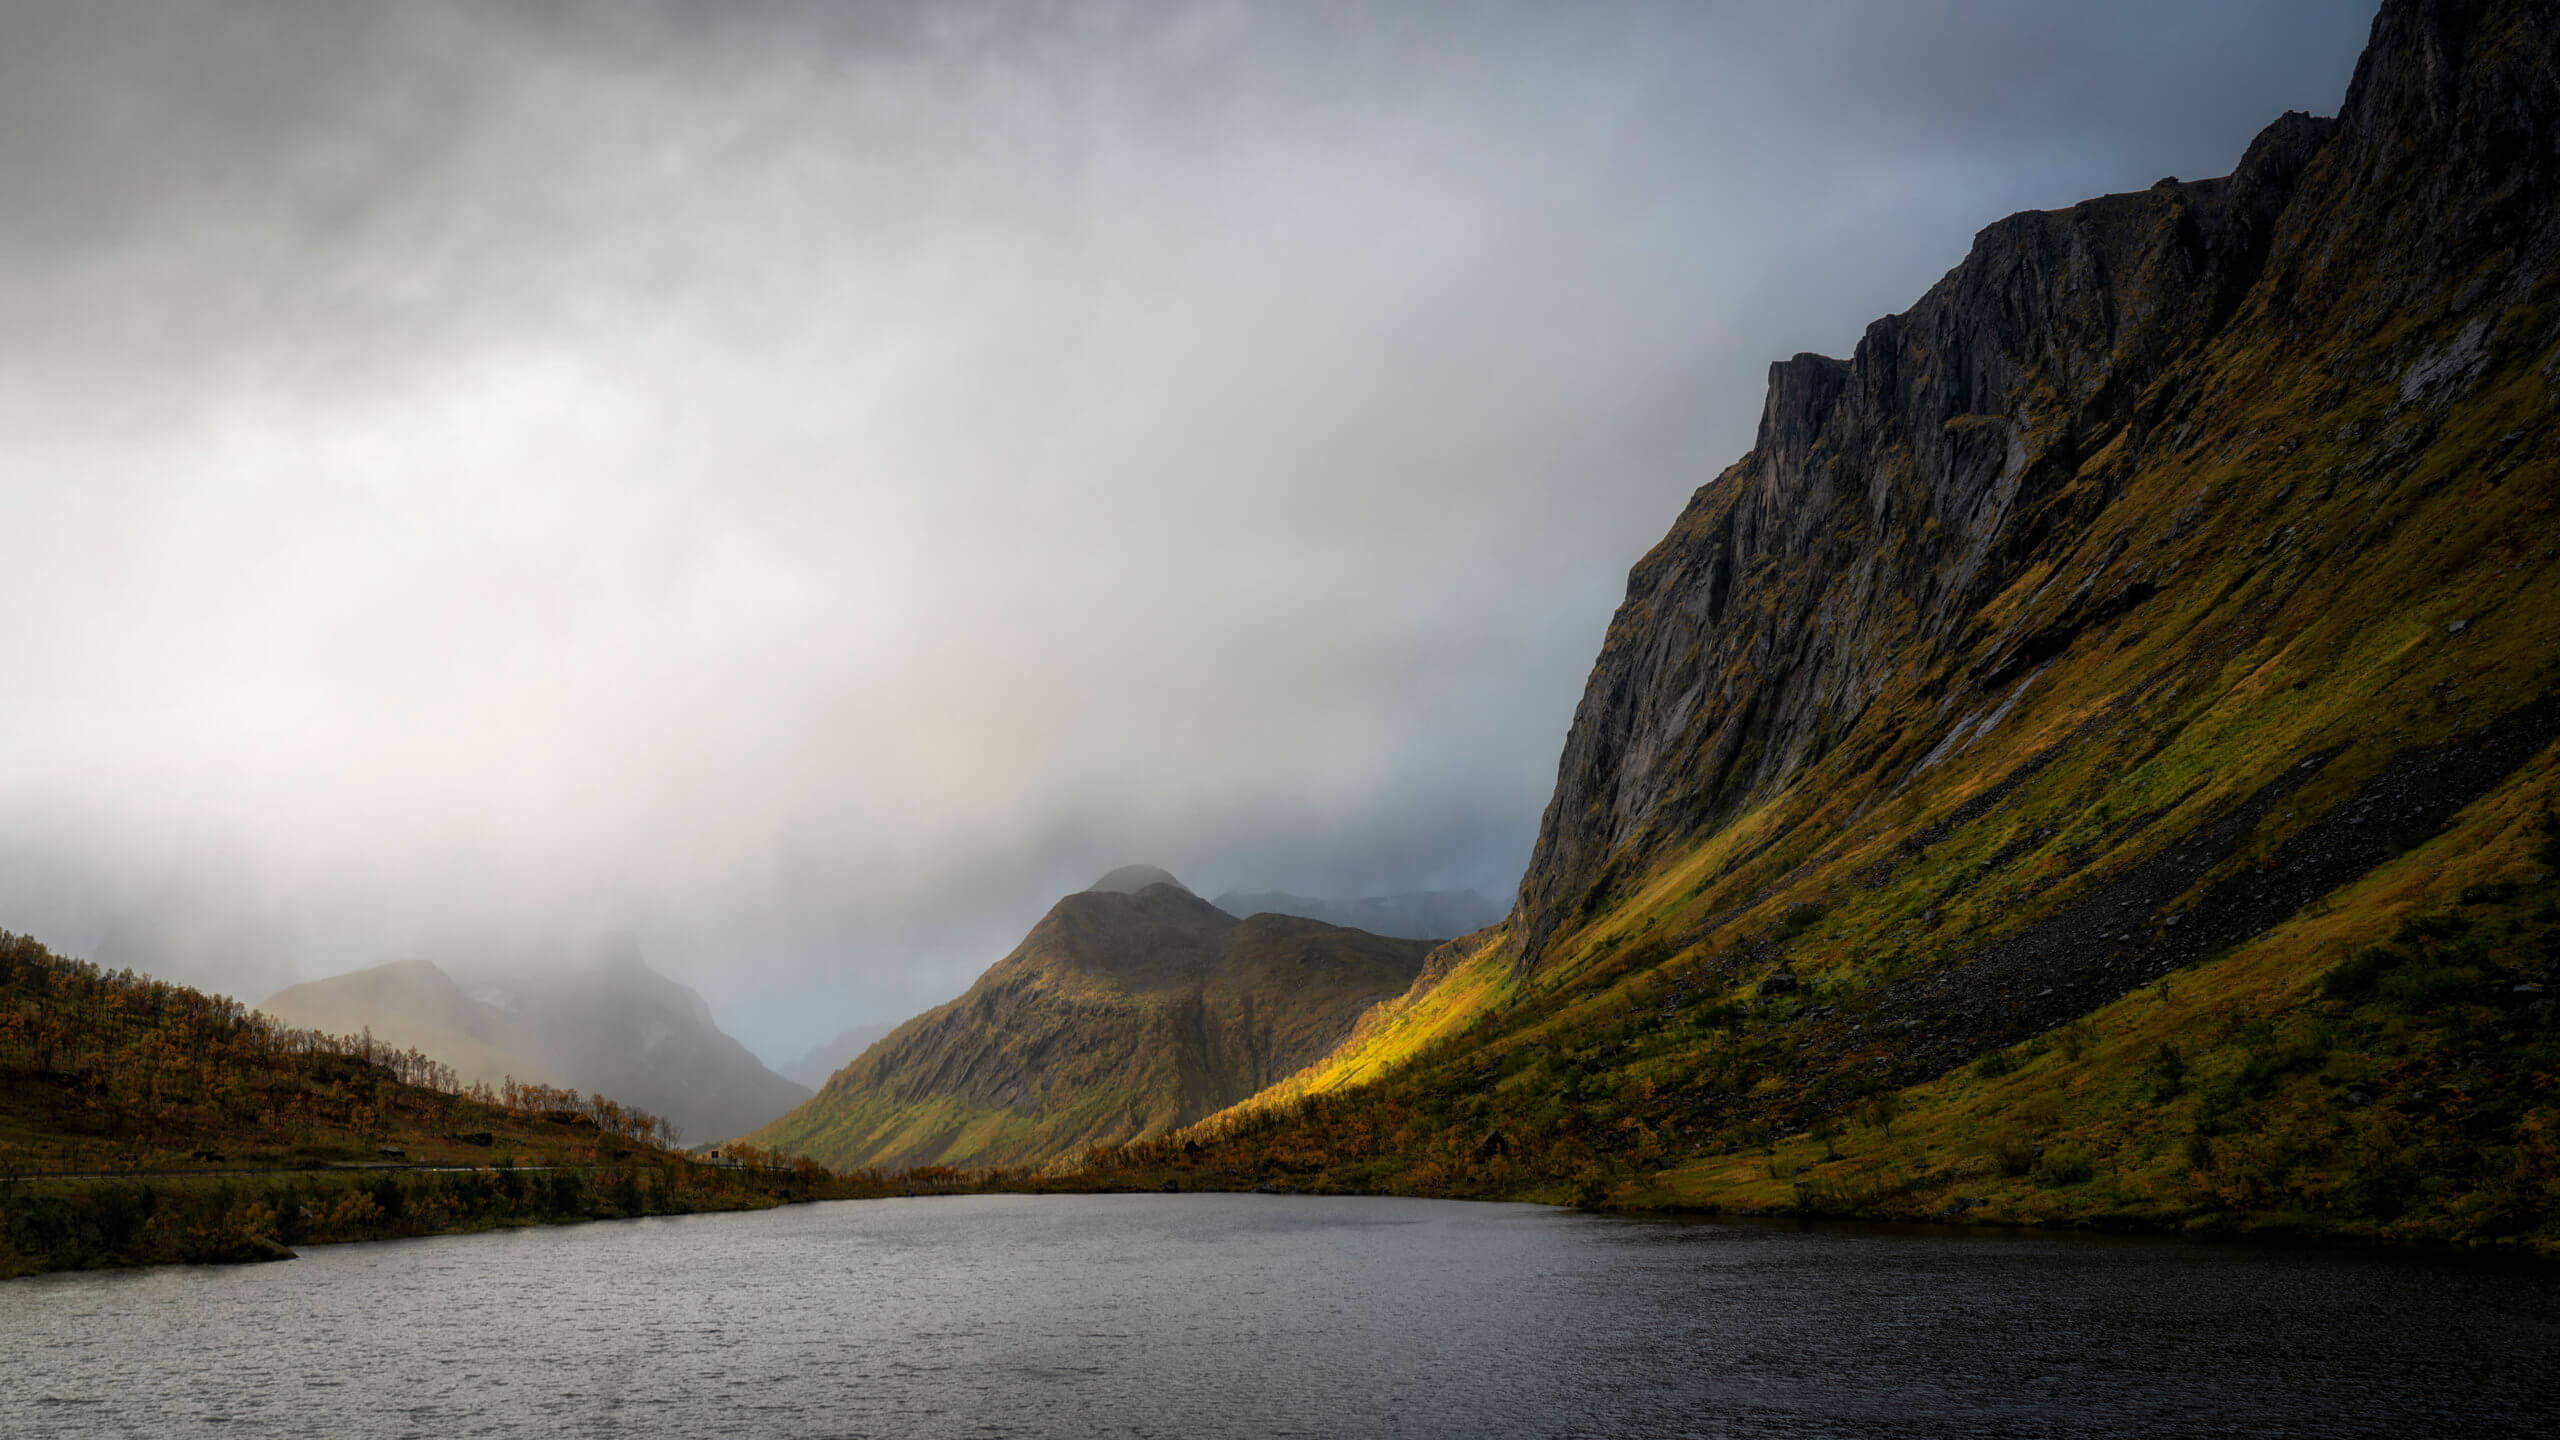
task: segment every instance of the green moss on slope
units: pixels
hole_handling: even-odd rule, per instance
[[[1354,1051],[1177,1143],[1133,1146],[1109,1162],[1127,1175],[1690,1207],[2295,1230],[2552,1246],[2549,967],[2560,946],[2548,813],[2560,716],[2560,182],[2548,137],[2560,117],[2560,49],[2527,0],[2392,0],[2337,125],[2289,116],[2233,177],[2004,222],[1913,314],[1878,323],[1851,362],[1804,357],[1777,368],[1759,449],[1700,493],[1635,575],[1584,702],[1519,912],[1481,956],[1505,956],[1502,984],[1464,965],[1365,1024]]]

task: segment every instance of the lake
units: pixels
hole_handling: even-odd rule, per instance
[[[1146,1436],[2485,1435],[2560,1431],[2560,1395],[2550,1379],[2560,1275],[2549,1269],[2106,1237],[1619,1219],[1522,1206],[1364,1198],[1137,1196],[897,1199],[324,1248],[282,1265],[46,1276],[0,1284],[0,1432],[15,1437],[232,1433],[265,1436]]]

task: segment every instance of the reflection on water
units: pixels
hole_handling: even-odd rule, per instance
[[[2547,1271],[2131,1240],[1612,1220],[1527,1207],[1316,1197],[1118,1196],[922,1198],[327,1248],[285,1265],[43,1277],[0,1285],[0,1432],[15,1436],[231,1434],[341,1436],[1425,1436],[1961,1434],[2463,1435],[2553,1433],[2560,1409],[2548,1376],[2560,1279]]]

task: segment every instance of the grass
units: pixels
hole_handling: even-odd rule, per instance
[[[2381,859],[2147,984],[2104,982],[2057,1024],[2016,1019],[2038,995],[1990,997],[1968,1052],[1892,1028],[1914,986],[1962,982],[1977,959],[2230,821],[2229,844],[2164,901],[2085,932],[2053,969],[2164,954],[2207,896],[2250,897],[2336,834],[2383,783],[2435,747],[2481,747],[2492,723],[2560,692],[2560,454],[2548,354],[2505,351],[2469,392],[2441,407],[2404,405],[2397,384],[2411,357],[2460,328],[2441,294],[2370,307],[2399,271],[2352,226],[2286,300],[2256,293],[2209,348],[2156,378],[2140,407],[2171,417],[2143,444],[2084,415],[2076,469],[2043,503],[2070,517],[1952,632],[1909,634],[1910,609],[1879,608],[1876,633],[1840,639],[1884,675],[1872,701],[1798,769],[1720,812],[1674,807],[1586,865],[1582,903],[1530,954],[1531,930],[1497,929],[1444,977],[1376,1013],[1328,1063],[1171,1141],[1136,1145],[1098,1162],[1120,1175],[1681,1208],[2349,1235],[2405,1241],[2554,1247],[2551,1011],[2534,1004],[2560,954],[2556,759],[2550,749],[2387,835]],[[1726,624],[1793,634],[1769,607],[1794,579],[1774,555],[1736,581]],[[1703,492],[1640,574],[1707,534],[1750,480],[1736,475]],[[1650,643],[1669,598],[1648,593],[1612,626],[1611,645]],[[2560,285],[2546,280],[2502,334],[2547,334]],[[2028,667],[1998,669],[2017,636],[2067,636]],[[2077,610],[2080,595],[2132,597],[2116,609]],[[1955,724],[2009,711],[1950,745]],[[1929,544],[1879,531],[1862,544]]]

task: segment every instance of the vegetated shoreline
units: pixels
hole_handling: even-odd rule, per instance
[[[1980,1234],[2089,1234],[2212,1242],[2281,1249],[2312,1249],[2397,1255],[2418,1259],[2500,1259],[2539,1265],[2560,1262],[2560,1244],[2511,1236],[2459,1239],[2430,1235],[2393,1236],[2362,1227],[2275,1212],[2241,1215],[2205,1211],[2182,1215],[2107,1214],[2077,1217],[2042,1217],[2001,1212],[1977,1213],[1979,1206],[1956,1212],[1816,1204],[1760,1206],[1735,1202],[1613,1199],[1584,1202],[1534,1195],[1450,1195],[1398,1189],[1361,1189],[1229,1182],[1178,1186],[1185,1193],[1267,1193],[1285,1196],[1375,1197],[1491,1204],[1529,1204],[1614,1218],[1892,1227],[1917,1231]],[[1040,1193],[1170,1193],[1168,1186],[1127,1183],[1053,1187]]]
[[[1016,1171],[966,1172],[945,1168],[841,1175],[812,1166],[727,1167],[685,1158],[657,1166],[425,1167],[206,1173],[129,1179],[16,1178],[0,1184],[0,1280],[64,1272],[269,1262],[297,1258],[296,1246],[352,1244],[698,1214],[744,1213],[811,1203],[977,1195],[1242,1194],[1532,1205],[1626,1219],[1870,1227],[1925,1233],[2106,1235],[2392,1255],[2418,1260],[2494,1260],[2541,1265],[2560,1259],[2560,1246],[2512,1236],[2466,1240],[2403,1235],[2278,1212],[2107,1213],[2064,1217],[2022,1214],[1984,1204],[1932,1211],[1891,1204],[1825,1204],[1814,1191],[1792,1206],[1679,1200],[1666,1193],[1581,1201],[1537,1193],[1452,1195],[1409,1189],[1288,1183],[1120,1164],[1116,1157],[1103,1168],[1044,1175]]]
[[[63,1271],[132,1269],[172,1264],[234,1264],[292,1259],[301,1245],[353,1243],[674,1215],[745,1212],[813,1202],[1082,1188],[1007,1172],[973,1175],[944,1170],[839,1175],[809,1164],[731,1167],[667,1153],[612,1166],[356,1167],[278,1172],[230,1171],[108,1179],[26,1177],[0,1181],[0,1279]]]

